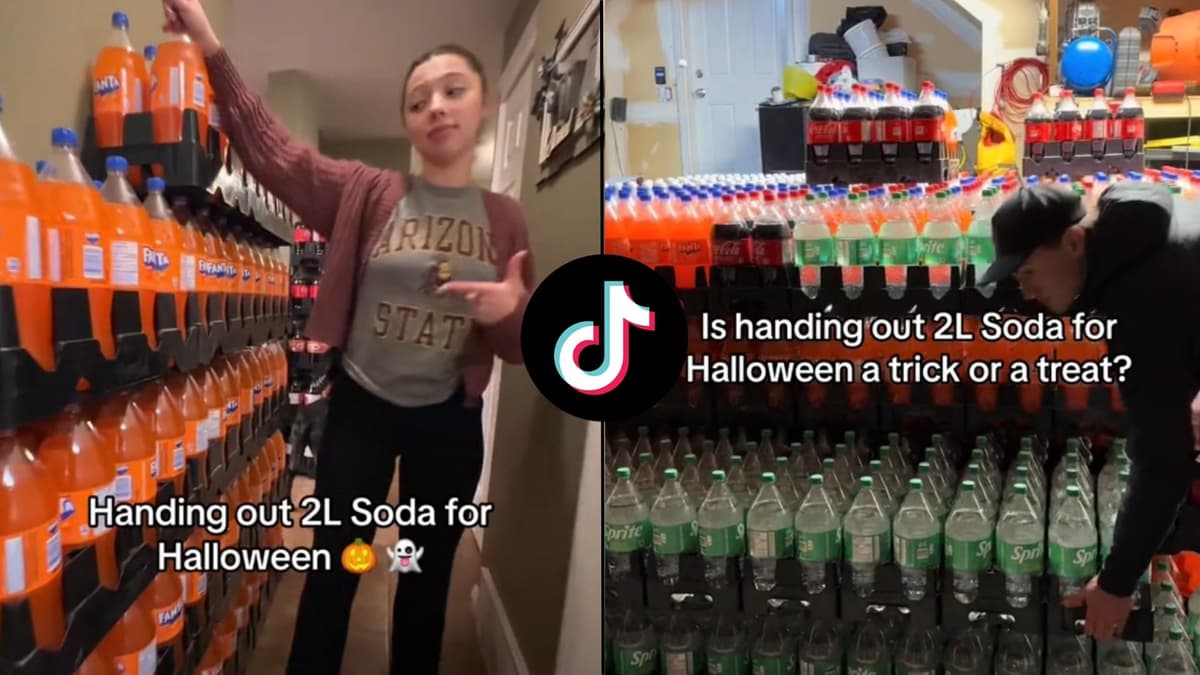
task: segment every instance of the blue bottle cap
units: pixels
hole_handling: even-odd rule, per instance
[[[130,22],[128,16],[123,12],[117,11],[112,13],[111,22],[112,27],[125,29],[129,28]]]
[[[98,180],[94,180],[93,183],[94,187],[98,190],[101,190],[103,187],[103,182]]]
[[[165,181],[161,178],[155,177],[151,177],[147,179],[146,183],[148,191],[153,192],[163,192],[165,189]]]
[[[622,187],[618,192],[618,196],[622,199],[626,199],[630,197],[633,193],[632,189],[628,187]]]
[[[156,58],[157,52],[157,47],[154,45],[148,45],[144,47],[143,54],[144,58],[148,60],[152,60]]]
[[[126,172],[128,169],[128,162],[124,157],[116,155],[107,156],[105,163],[106,170],[109,172]]]
[[[46,160],[37,160],[35,164],[35,172],[40,175],[45,168],[47,164]]]
[[[63,127],[57,127],[52,130],[52,145],[57,146],[65,146],[75,148],[79,145],[76,134],[72,129]]]

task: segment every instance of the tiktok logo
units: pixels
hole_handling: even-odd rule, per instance
[[[549,402],[572,416],[598,421],[626,419],[640,414],[665,398],[680,381],[687,348],[687,325],[680,299],[673,286],[653,270],[633,260],[618,256],[595,255],[573,260],[553,271],[537,286],[527,303],[521,329],[522,358],[531,380]]]
[[[639,305],[630,297],[628,288],[622,281],[606,281],[604,285],[604,305],[603,324],[607,332],[602,342],[599,327],[592,321],[583,321],[570,326],[559,338],[555,348],[554,359],[558,374],[567,384],[580,393],[596,396],[608,393],[621,384],[629,366],[629,327],[650,331],[654,331],[654,312],[647,307]],[[584,370],[580,363],[580,355],[585,348],[603,345],[603,361],[596,369]]]

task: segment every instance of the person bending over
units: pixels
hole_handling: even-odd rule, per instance
[[[1197,463],[1190,408],[1200,389],[1200,224],[1194,213],[1178,212],[1165,185],[1125,181],[1108,188],[1099,198],[1097,212],[1087,213],[1078,196],[1057,186],[1041,185],[1021,189],[1002,204],[993,216],[993,239],[998,257],[979,283],[986,286],[1014,274],[1024,295],[1055,313],[1096,312],[1116,321],[1107,346],[1110,356],[1127,355],[1132,361],[1119,388],[1128,412],[1128,454],[1132,463],[1129,486],[1117,520],[1111,551],[1097,574],[1079,595],[1063,600],[1069,606],[1086,606],[1086,632],[1100,640],[1121,634],[1130,611],[1136,586],[1155,554],[1199,549],[1197,508],[1186,503]]]

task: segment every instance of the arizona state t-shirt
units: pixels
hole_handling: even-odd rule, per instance
[[[446,401],[461,383],[459,358],[473,325],[469,301],[457,294],[438,294],[437,289],[447,281],[496,281],[495,254],[481,189],[437,187],[415,177],[408,191],[397,206],[391,220],[370,248],[343,359],[347,374],[367,390],[396,405],[408,407],[431,405]]]

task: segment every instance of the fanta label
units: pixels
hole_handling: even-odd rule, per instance
[[[205,597],[207,590],[207,575],[203,572],[190,572],[186,573],[181,573],[180,576],[184,591],[184,601],[187,605],[191,605],[201,602]]]
[[[195,256],[188,254],[182,254],[181,259],[180,284],[182,291],[195,291],[197,288],[196,282],[197,266],[197,260]]]
[[[185,453],[187,457],[194,457],[206,454],[208,448],[207,431],[207,418],[200,420],[189,420],[185,422]]]
[[[155,640],[158,646],[164,645],[177,637],[181,632],[184,626],[183,616],[184,606],[182,597],[174,602],[163,607],[156,608],[154,611],[156,623],[156,636]]]
[[[88,512],[90,500],[93,497],[102,502],[110,497],[115,496],[115,481],[96,488],[66,492],[60,495],[60,522],[63,546],[72,547],[86,545],[109,531],[106,524],[92,529],[88,522]]]
[[[93,83],[93,94],[96,96],[107,96],[115,94],[121,90],[120,80],[115,76],[110,75],[96,79]]]
[[[174,438],[172,439],[160,439],[157,443],[157,451],[161,474],[160,478],[171,479],[180,475],[186,470],[186,452],[183,438]]]
[[[3,549],[0,559],[0,603],[19,598],[43,586],[59,573],[62,563],[62,551],[58,523],[53,520],[25,531],[3,539]]]

